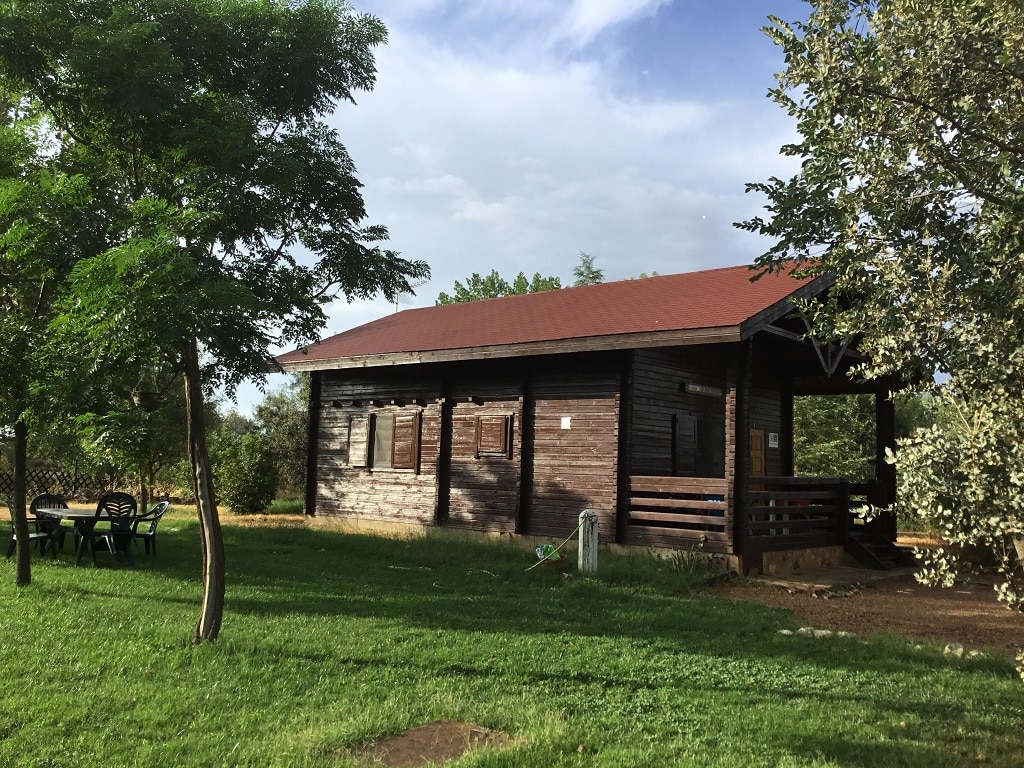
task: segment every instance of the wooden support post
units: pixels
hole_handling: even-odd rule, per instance
[[[317,469],[318,461],[322,387],[323,372],[313,370],[310,374],[310,386],[309,390],[306,465],[305,475],[306,479],[304,497],[304,515],[311,517],[316,515],[317,485],[319,481]]]
[[[597,572],[598,562],[599,522],[598,516],[593,510],[584,510],[579,517],[579,526],[578,569],[580,573],[593,574]]]

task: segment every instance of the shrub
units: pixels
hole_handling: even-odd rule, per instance
[[[277,469],[268,439],[260,432],[249,432],[219,447],[216,471],[219,498],[234,512],[240,514],[253,514],[265,512],[275,497],[278,481]]]

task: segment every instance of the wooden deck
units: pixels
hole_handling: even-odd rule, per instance
[[[629,512],[626,531],[627,543],[678,548],[700,545],[706,552],[731,553],[732,531],[731,520],[728,516],[728,484],[725,479],[645,476],[632,476],[630,481]]]
[[[737,522],[729,513],[729,484],[724,478],[634,476],[630,478],[629,507],[626,529],[627,544],[681,548],[699,545],[708,552],[745,555],[769,551],[843,545],[849,528],[851,505],[851,485],[842,478],[751,477],[742,519]],[[734,542],[738,531],[742,539],[742,552],[735,551]]]

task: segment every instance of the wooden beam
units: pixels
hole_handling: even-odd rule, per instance
[[[798,286],[794,291],[785,298],[749,318],[741,324],[741,339],[748,339],[756,333],[765,329],[777,320],[795,311],[796,307],[794,302],[811,298],[825,292],[834,282],[834,275],[827,274],[806,281]]]
[[[319,433],[319,426],[321,410],[321,399],[322,375],[318,372],[312,372],[310,376],[310,385],[308,407],[306,477],[304,503],[304,513],[308,516],[316,516],[316,507],[315,503],[318,479],[317,469],[318,463]]]
[[[413,351],[342,357],[312,357],[281,363],[283,370],[290,372],[360,368],[467,360],[511,358],[553,354],[712,344],[736,342],[740,339],[740,326],[724,326],[722,327],[662,331],[534,342],[517,344],[467,348]]]

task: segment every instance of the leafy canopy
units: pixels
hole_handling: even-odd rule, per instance
[[[794,177],[748,185],[768,197],[767,214],[738,225],[773,238],[777,243],[757,261],[762,268],[776,270],[796,260],[808,274],[833,273],[837,282],[830,303],[808,308],[818,337],[857,340],[870,359],[856,372],[871,377],[894,374],[914,390],[935,390],[962,414],[940,436],[938,426],[903,443],[895,459],[901,480],[901,504],[917,516],[937,518],[951,543],[972,540],[992,548],[1007,578],[1001,595],[1012,604],[1021,604],[1024,574],[1011,542],[1024,554],[1024,466],[1016,446],[1024,444],[1024,15],[1015,0],[815,0],[808,21],[788,24],[776,18],[767,32],[784,52],[786,65],[771,96],[797,120],[798,140],[781,151],[802,161]],[[929,558],[930,578],[949,583],[958,566],[955,547]]]
[[[162,357],[188,339],[198,339],[216,374],[230,383],[265,372],[269,345],[308,343],[325,323],[324,306],[338,294],[350,299],[382,293],[391,297],[428,272],[426,266],[378,246],[388,235],[381,226],[364,226],[365,211],[353,163],[338,136],[322,119],[340,102],[353,101],[354,92],[370,89],[376,77],[371,48],[386,41],[386,31],[380,21],[334,1],[166,0],[143,4],[102,0],[42,0],[6,6],[0,13],[0,68],[45,107],[62,162],[85,166],[95,194],[106,203],[106,251],[77,265],[73,277],[77,298],[68,308],[68,320],[108,356]]]
[[[542,277],[538,272],[529,280],[522,271],[510,283],[500,276],[496,270],[492,270],[488,275],[481,277],[478,273],[474,273],[463,283],[456,280],[453,295],[441,291],[434,305],[444,305],[552,290],[562,288],[559,277]]]

